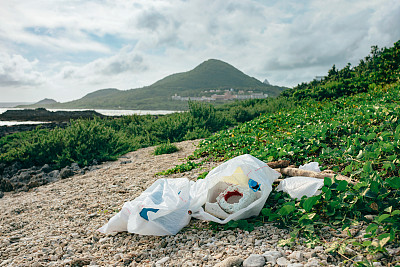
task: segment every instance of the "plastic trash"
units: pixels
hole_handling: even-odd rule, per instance
[[[321,172],[319,165],[319,163],[317,162],[312,162],[302,165],[299,166],[299,169],[308,170],[308,171]]]
[[[282,191],[288,193],[294,200],[295,198],[300,199],[304,196],[310,197],[315,195],[319,195],[321,193],[320,189],[324,186],[324,180],[322,179],[307,177],[298,176],[296,177],[292,177],[284,179],[279,184],[276,189],[278,191]]]
[[[185,178],[169,179],[159,179],[138,197],[132,201],[126,202],[120,212],[111,218],[99,231],[106,234],[125,231],[145,235],[174,235],[187,225],[192,217],[224,224],[232,220],[244,219],[253,216],[257,216],[263,207],[272,189],[272,183],[281,175],[265,163],[250,155],[243,155],[225,162],[211,171],[204,179],[193,182]]]
[[[177,178],[175,179],[160,179],[155,182],[138,197],[132,201],[126,202],[120,212],[111,218],[108,223],[99,229],[99,231],[106,234],[126,231],[143,235],[155,235],[159,236],[168,235],[173,235],[177,233],[188,224],[191,218],[189,213],[190,195],[190,181],[185,178]]]
[[[202,180],[198,180],[191,188],[191,194],[192,198],[190,208],[192,211],[192,216],[198,219],[206,220],[224,224],[232,220],[238,220],[248,218],[253,216],[257,216],[263,207],[272,189],[272,185],[275,180],[280,177],[280,173],[270,168],[267,164],[256,158],[248,154],[236,157],[222,164],[214,169]]]

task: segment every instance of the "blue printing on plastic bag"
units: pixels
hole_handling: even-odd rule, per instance
[[[258,184],[255,180],[251,179],[249,179],[248,183],[250,190],[251,188],[254,192],[258,192],[256,191],[260,190],[260,184]]]
[[[159,209],[151,208],[144,208],[140,211],[139,215],[144,219],[148,221],[149,221],[148,216],[148,212],[152,212],[156,213],[160,210]]]

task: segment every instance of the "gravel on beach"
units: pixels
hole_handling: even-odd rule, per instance
[[[360,255],[349,246],[344,255],[351,260],[346,263],[343,257],[325,252],[326,247],[320,246],[309,248],[302,244],[289,247],[278,246],[279,240],[290,238],[288,229],[279,229],[268,223],[256,228],[250,233],[239,229],[217,232],[210,229],[208,222],[192,219],[189,225],[176,235],[160,237],[150,236],[141,236],[124,232],[113,235],[105,235],[96,231],[120,210],[124,203],[134,199],[160,177],[154,174],[182,163],[194,150],[198,140],[177,143],[179,151],[172,154],[153,156],[154,147],[145,148],[125,155],[115,162],[108,162],[101,165],[95,170],[31,189],[27,192],[6,192],[0,200],[0,266],[293,266],[350,266],[356,261],[362,260],[364,256]],[[215,167],[218,163],[207,163],[200,168],[185,173],[162,176],[164,178],[185,177],[195,181],[198,175]],[[346,233],[333,233],[327,228],[325,237],[330,243],[346,238]],[[350,230],[361,239],[364,231],[360,225]],[[378,255],[373,266],[383,266]],[[392,253],[400,253],[395,248]]]

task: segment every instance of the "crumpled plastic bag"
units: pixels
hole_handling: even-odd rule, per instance
[[[291,198],[296,199],[294,198],[300,199],[304,196],[310,197],[315,195],[319,195],[321,193],[320,189],[324,186],[324,180],[322,179],[307,177],[299,176],[294,177],[290,177],[282,180],[275,190],[282,191],[289,194]]]
[[[319,163],[317,162],[312,162],[302,165],[299,166],[299,169],[307,170],[317,172],[321,172],[319,165]]]
[[[112,217],[107,224],[100,228],[99,231],[106,234],[126,231],[143,235],[154,235],[159,236],[170,235],[174,235],[189,223],[191,217],[188,212],[190,201],[190,181],[185,178],[177,178],[175,179],[158,179],[138,197],[132,201],[126,202],[119,213]]]
[[[232,220],[237,220],[257,216],[263,207],[272,189],[272,183],[281,175],[265,163],[250,155],[242,155],[225,162],[211,171],[204,179],[193,182],[185,178],[173,179],[159,179],[138,197],[132,201],[126,202],[120,212],[111,218],[108,223],[98,230],[104,234],[126,231],[143,235],[174,235],[187,225],[192,217],[224,224]],[[225,192],[229,186],[240,187],[242,192],[252,190],[254,199],[244,207],[230,214],[225,214],[222,219],[203,210],[208,202],[213,208],[217,208],[215,204],[217,196]],[[234,203],[228,204],[234,206]]]
[[[222,164],[214,169],[202,180],[198,180],[191,188],[191,194],[192,198],[190,207],[195,218],[224,224],[232,220],[238,220],[248,218],[253,216],[257,216],[263,207],[272,189],[272,184],[281,174],[271,168],[264,162],[250,155],[246,154],[234,158]],[[217,195],[222,192],[224,187],[218,188],[221,183],[233,184],[248,188],[253,181],[255,187],[259,184],[259,188],[256,192],[256,200],[249,205],[227,216],[226,218],[220,218],[205,211],[203,205],[210,203],[208,200],[213,201],[211,194]]]

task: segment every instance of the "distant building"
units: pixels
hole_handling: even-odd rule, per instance
[[[269,81],[266,79],[262,82],[265,84],[270,85]]]
[[[314,80],[316,81],[320,81],[324,79],[326,77],[324,76],[315,76]]]

